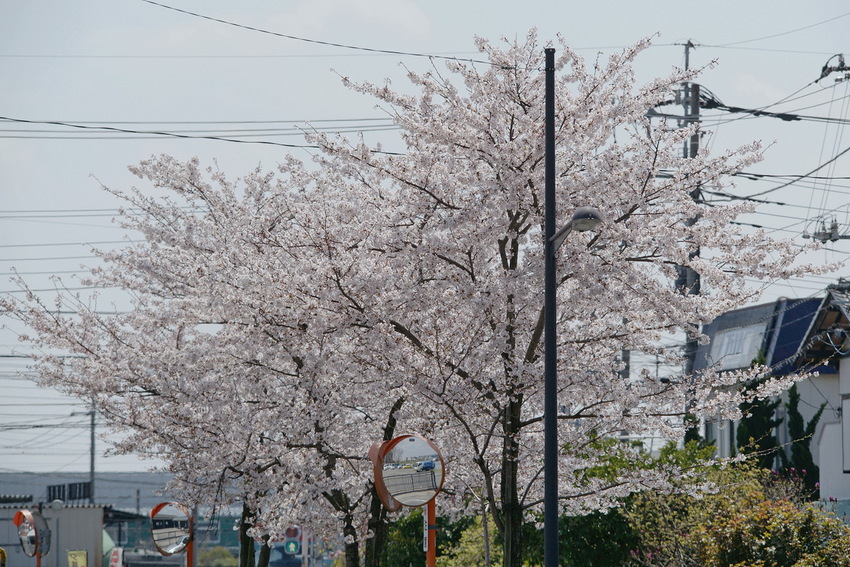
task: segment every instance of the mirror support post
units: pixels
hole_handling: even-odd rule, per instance
[[[186,559],[187,567],[195,567],[194,556],[194,537],[191,537],[186,547]]]
[[[426,564],[427,567],[436,567],[436,537],[437,525],[435,499],[431,498],[428,502],[424,511],[427,516],[427,541]]]

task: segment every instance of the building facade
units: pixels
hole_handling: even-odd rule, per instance
[[[729,371],[750,367],[754,363],[766,364],[774,376],[798,372],[810,373],[808,377],[796,384],[800,398],[796,408],[807,425],[817,416],[817,425],[811,438],[803,440],[809,444],[814,462],[819,467],[819,486],[822,499],[839,501],[839,508],[850,506],[850,383],[850,282],[842,281],[827,288],[824,298],[781,299],[773,303],[754,306],[725,313],[703,329],[710,342],[698,348],[694,367],[696,373],[711,367]],[[716,420],[705,424],[704,437],[716,445],[719,456],[727,457],[736,453],[738,423]],[[788,396],[787,391],[776,409],[775,418],[781,421],[774,432],[779,448],[789,458],[791,444],[799,440],[789,433]],[[777,458],[777,468],[782,460]]]

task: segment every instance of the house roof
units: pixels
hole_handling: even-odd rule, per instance
[[[96,473],[95,482],[95,502],[103,507],[131,512],[144,513],[158,503],[169,498],[162,491],[172,475],[165,473],[149,472],[105,473]],[[0,487],[7,496],[16,498],[23,496],[30,504],[47,503],[53,500],[48,487],[84,482],[90,480],[90,474],[81,472],[34,473],[28,472],[10,473],[0,473]],[[82,500],[73,500],[68,495],[62,499],[67,507],[87,503],[88,499]]]
[[[798,360],[798,366],[814,367],[821,365],[826,365],[830,367],[837,367],[837,360],[850,353],[850,308],[850,281],[841,279],[838,283],[828,286],[826,295],[823,300],[804,337],[804,342],[800,349]]]
[[[792,372],[798,365],[801,350],[815,319],[821,310],[823,300],[816,298],[803,299],[781,299],[774,302],[732,311],[722,314],[711,323],[703,327],[703,331],[710,339],[709,343],[698,347],[694,367],[696,371],[716,366],[723,370],[733,370],[748,367],[758,360],[770,366],[779,374]]]
[[[28,503],[33,501],[33,494],[0,494],[0,504],[23,504]]]
[[[694,367],[696,371],[712,367],[727,370],[746,368],[758,359],[770,366],[775,374],[786,374],[802,368],[823,373],[836,373],[839,359],[850,354],[850,280],[842,278],[836,284],[828,285],[824,298],[781,299],[773,303],[757,305],[724,313],[703,328],[703,333],[709,337],[710,343],[698,347]]]

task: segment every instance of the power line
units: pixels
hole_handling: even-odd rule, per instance
[[[49,243],[33,243],[11,244],[0,244],[0,248],[42,247],[82,246],[90,246],[139,243],[145,241],[135,240],[118,240],[116,241],[73,242]],[[17,216],[7,217],[4,215],[0,215],[0,219],[5,218],[22,218]],[[25,211],[26,213],[30,214],[38,211]],[[115,210],[113,214],[117,215],[119,211]],[[40,216],[34,218],[45,218]],[[46,213],[49,211],[43,211]]]
[[[788,112],[773,112],[757,109],[752,109],[727,105],[723,104],[718,101],[714,101],[709,105],[703,106],[703,108],[722,110],[726,112],[748,114],[754,117],[764,117],[777,118],[786,121],[803,121],[818,122],[845,125],[850,124],[850,119],[833,118],[829,117],[809,115],[804,115]]]
[[[127,134],[141,134],[153,136],[170,137],[184,139],[204,139],[237,143],[258,144],[271,145],[290,148],[307,149],[320,149],[320,147],[315,145],[289,144],[265,140],[248,140],[236,138],[216,136],[206,136],[174,133],[170,132],[154,130],[145,131],[107,126],[92,126],[67,122],[53,121],[30,120],[26,119],[0,116],[0,120],[11,122],[30,124],[47,124],[61,126],[83,130],[103,131]]]
[[[723,44],[713,45],[706,45],[706,47],[727,47],[739,45],[744,43],[748,43],[770,39],[787,35],[815,27],[832,22],[850,15],[850,11],[849,12],[812,24],[786,31],[766,36],[765,36]]]
[[[163,125],[204,125],[223,124],[227,125],[244,124],[305,124],[310,125],[322,123],[327,123],[378,122],[392,123],[392,118],[380,117],[373,117],[369,118],[350,118],[328,119],[313,119],[261,120],[247,120],[215,121],[206,120],[202,121],[165,121],[157,120],[153,121],[149,120],[145,121],[90,121],[68,120],[68,122],[85,125],[112,125],[121,124],[144,125],[162,124]],[[331,127],[324,127],[321,129],[334,129]]]
[[[91,259],[98,258],[93,255],[84,255],[82,256],[64,256],[42,257],[5,258],[0,258],[0,262],[15,262],[38,261],[49,261],[68,260]]]
[[[123,54],[106,55],[98,54],[22,54],[9,53],[0,54],[0,58],[43,59],[49,58],[64,59],[158,59],[166,60],[177,59],[201,60],[206,59],[286,59],[309,58],[342,57],[348,57],[369,56],[369,54],[336,54],[332,55],[322,54],[247,54],[243,55],[233,54],[203,55],[145,55]],[[451,56],[447,54],[436,53],[431,56],[435,57],[443,57],[449,59],[455,59],[460,52],[452,52],[455,54]],[[394,53],[376,53],[370,55],[389,55]],[[597,49],[595,48],[581,48],[585,49]]]
[[[427,58],[432,59],[442,59],[478,63],[501,66],[490,61],[466,58],[462,59],[457,57],[440,55],[363,47],[306,38],[280,33],[205,15],[171,6],[150,0],[140,0],[146,3],[195,17],[247,30],[282,38],[308,43],[340,48],[373,53]]]
[[[802,177],[806,178],[834,162],[842,156],[850,152],[850,146],[838,153],[830,159],[824,162],[802,176]],[[760,192],[749,195],[748,197],[758,197],[778,190],[788,186],[797,182],[798,178],[781,184],[776,187]]]
[[[751,51],[757,51],[775,53],[799,54],[810,55],[830,55],[832,52],[820,51],[797,50],[774,48],[740,47],[738,46],[712,45],[698,44],[698,46],[703,47],[723,49],[727,49]]]
[[[169,131],[168,135],[192,135],[216,133],[216,137],[225,137],[235,139],[255,137],[260,135],[268,137],[279,137],[302,136],[306,131],[302,128],[254,128],[256,129],[173,130]],[[9,133],[13,135],[2,135],[0,138],[17,139],[43,138],[48,139],[62,139],[62,136],[49,136],[45,134],[66,134],[67,130],[35,129],[0,129],[0,132]],[[379,124],[377,125],[364,125],[354,128],[310,128],[317,132],[328,132],[342,134],[350,133],[395,131],[401,128],[391,124]],[[86,139],[114,139],[118,137],[125,139],[147,139],[154,138],[162,134],[158,132],[152,132],[138,131],[143,135],[134,137],[122,135],[98,137],[87,131],[72,133],[80,135],[72,137]],[[86,130],[90,129],[96,132],[98,126],[87,126]],[[68,138],[73,136],[64,136]]]
[[[321,146],[308,144],[291,144],[266,140],[260,140],[246,139],[234,136],[227,136],[184,134],[159,130],[140,130],[107,126],[93,126],[77,123],[41,120],[37,120],[0,116],[0,121],[14,122],[28,124],[40,124],[61,126],[84,131],[97,131],[121,134],[134,134],[146,137],[167,137],[180,139],[207,140],[246,144],[254,144],[269,145],[294,149],[321,149]],[[41,136],[0,136],[0,138],[12,138],[19,139],[23,138],[46,139],[68,139],[68,138]],[[379,150],[371,150],[372,152],[387,155],[403,155],[399,153]],[[101,137],[88,136],[83,139],[95,140],[100,139],[111,139],[115,137]],[[78,136],[72,139],[80,139]],[[121,138],[127,139],[126,135]]]

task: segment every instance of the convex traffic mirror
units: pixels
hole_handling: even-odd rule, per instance
[[[50,550],[51,534],[46,521],[40,512],[27,510],[18,510],[13,519],[13,523],[17,527],[18,535],[24,554],[30,557],[39,557],[46,556]]]
[[[151,520],[151,533],[154,544],[159,552],[163,555],[172,555],[184,551],[192,540],[192,518],[187,508],[177,502],[165,502],[159,504],[152,509],[150,514]]]
[[[378,492],[388,509],[397,511],[402,505],[412,507],[422,506],[434,499],[441,489],[445,478],[444,460],[435,445],[428,440],[417,435],[403,435],[376,447],[370,452],[375,466],[375,479]]]

